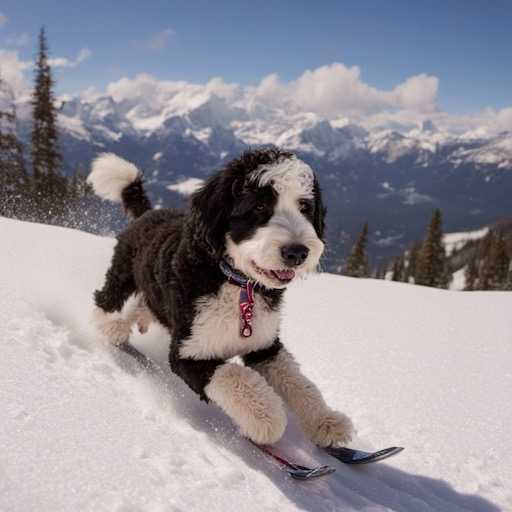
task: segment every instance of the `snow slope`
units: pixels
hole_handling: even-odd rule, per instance
[[[360,433],[354,444],[364,448],[400,444],[407,449],[389,462],[355,469],[337,464],[306,443],[292,421],[279,447],[307,463],[318,461],[335,464],[338,472],[324,479],[306,483],[293,482],[238,436],[229,421],[213,406],[202,403],[165,368],[167,336],[156,326],[145,336],[136,335],[133,342],[161,365],[161,371],[151,374],[141,371],[130,358],[98,344],[88,322],[92,290],[101,284],[114,241],[70,230],[0,219],[0,344],[0,408],[3,417],[0,432],[0,511],[7,512],[35,510],[68,511],[260,511],[264,510],[359,511],[489,511],[512,510],[512,439],[510,435],[512,375],[511,324],[512,292],[455,293],[387,282],[320,275],[291,287],[286,304],[282,339],[301,362],[304,370],[320,386],[328,402],[351,415]]]

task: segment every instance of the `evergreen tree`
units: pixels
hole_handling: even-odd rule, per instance
[[[86,181],[87,176],[83,167],[80,163],[71,178],[68,181],[68,190],[67,195],[71,201],[76,201],[81,199],[87,196],[92,193],[92,189]]]
[[[489,262],[487,268],[489,289],[499,290],[505,287],[508,276],[510,262],[510,258],[507,253],[506,244],[501,231],[499,234],[493,237],[491,247],[489,254]]]
[[[375,278],[378,279],[385,279],[386,275],[387,267],[387,265],[382,263],[377,267],[376,275]]]
[[[368,259],[366,253],[366,248],[368,233],[368,223],[366,222],[353,248],[344,271],[343,273],[348,276],[355,277],[369,277],[369,268]]]
[[[404,280],[404,273],[405,269],[404,264],[404,257],[402,256],[398,256],[394,261],[392,271],[392,275],[391,280],[396,282],[400,282]]]
[[[512,268],[509,268],[508,277],[504,287],[505,290],[512,290]]]
[[[465,290],[470,291],[477,289],[478,281],[478,266],[477,262],[476,255],[474,255],[469,261],[466,267],[465,272]]]
[[[478,289],[483,290],[490,290],[491,288],[492,275],[494,274],[493,263],[493,259],[491,256],[492,248],[494,244],[494,235],[492,231],[489,231],[487,235],[483,239],[479,247],[479,253],[480,261],[478,279]]]
[[[27,190],[28,179],[23,156],[23,147],[17,136],[17,117],[14,96],[12,91],[0,77],[0,200],[0,215],[19,217],[22,211]]]
[[[445,249],[443,243],[442,218],[440,209],[436,209],[434,213],[425,238],[418,256],[416,283],[421,285],[442,288],[447,288],[450,278],[447,265]]]
[[[57,112],[53,90],[54,84],[51,68],[48,61],[48,48],[45,29],[41,28],[39,36],[39,46],[35,69],[35,86],[32,99],[33,115],[33,126],[31,136],[31,144],[33,179],[33,190],[36,194],[41,213],[48,220],[52,219],[61,211],[66,198],[66,178],[60,174],[62,159],[58,145]]]
[[[404,271],[404,281],[407,282],[416,282],[416,277],[419,252],[420,254],[421,245],[419,242],[415,242],[409,250],[407,257],[407,263],[406,267]]]
[[[508,276],[510,261],[507,251],[506,243],[503,237],[503,233],[500,233],[497,239],[495,249],[495,264],[496,268],[495,275],[495,280],[496,284],[500,287],[505,284]]]

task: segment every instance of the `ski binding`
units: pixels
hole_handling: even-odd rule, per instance
[[[306,467],[292,462],[274,453],[269,447],[252,443],[255,446],[267,455],[271,457],[278,462],[283,469],[288,473],[288,475],[297,480],[308,480],[330,474],[336,472],[335,468],[326,465],[324,466],[319,466],[312,468]]]

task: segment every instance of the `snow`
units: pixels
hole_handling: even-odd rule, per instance
[[[73,135],[76,138],[80,140],[90,141],[91,137],[89,133],[82,120],[78,117],[72,117],[61,114],[59,114],[58,118],[58,122],[61,128]]]
[[[478,240],[486,236],[489,231],[489,227],[485,227],[478,230],[473,231],[459,232],[448,233],[443,236],[443,241],[447,255],[450,256],[454,251],[462,248],[467,242],[472,241]]]
[[[465,274],[466,266],[465,266],[453,273],[453,278],[449,286],[450,290],[459,291],[465,290],[464,289],[466,285]]]
[[[183,181],[170,185],[167,188],[172,191],[176,192],[185,196],[189,196],[199,189],[204,182],[204,180],[197,178],[188,178]]]
[[[512,169],[512,138],[510,132],[503,132],[503,133],[484,141],[483,139],[478,147],[466,149],[462,148],[454,152],[451,158],[452,162],[459,165],[464,162],[471,162],[481,166],[495,166],[500,169]]]
[[[512,132],[500,132],[488,125],[477,127],[474,119],[470,124],[474,129],[461,131],[459,126],[446,123],[447,119],[436,116],[436,123],[422,115],[415,119],[392,122],[387,113],[369,117],[354,114],[347,116],[335,112],[307,108],[307,101],[297,102],[285,97],[273,99],[257,92],[265,83],[275,92],[280,89],[279,82],[264,81],[257,87],[225,83],[221,78],[214,78],[205,84],[194,84],[183,81],[159,81],[144,72],[131,79],[125,77],[109,85],[104,93],[92,90],[73,97],[67,97],[60,114],[61,128],[77,139],[89,141],[93,144],[118,141],[121,135],[148,138],[155,134],[160,137],[172,132],[195,137],[201,144],[218,146],[218,139],[211,135],[219,132],[230,134],[229,141],[250,146],[273,144],[297,152],[303,152],[331,161],[346,160],[363,155],[372,159],[377,158],[391,165],[407,157],[415,167],[427,168],[447,163],[457,168],[466,164],[479,168],[484,173],[497,169],[512,170]],[[20,119],[26,121],[30,113],[30,102],[20,100],[18,107]],[[229,151],[233,150],[228,143],[224,149]]]
[[[431,202],[433,200],[431,196],[418,192],[412,182],[407,186],[397,190],[386,181],[380,184],[385,191],[376,195],[377,199],[386,199],[392,197],[398,198],[403,205],[413,206],[419,204]]]
[[[123,134],[122,132],[115,132],[111,130],[104,126],[98,124],[93,126],[94,129],[102,134],[106,137],[110,139],[115,141],[119,141],[122,138]]]
[[[211,127],[207,127],[200,130],[195,130],[187,129],[184,133],[188,136],[193,136],[198,140],[206,144],[207,144],[210,138],[212,133],[212,129]]]
[[[203,403],[166,369],[167,339],[164,331],[153,325],[147,335],[133,335],[133,342],[162,366],[160,371],[152,374],[140,371],[131,359],[99,344],[89,322],[92,291],[101,284],[112,253],[113,240],[66,229],[0,219],[3,246],[0,252],[0,340],[3,348],[0,363],[0,408],[2,415],[0,473],[0,510],[105,511],[127,512],[144,511],[310,510],[319,511],[489,511],[512,510],[512,456],[510,391],[512,382],[511,323],[512,292],[457,293],[383,281],[359,280],[324,274],[293,285],[287,297],[281,338],[302,364],[304,372],[316,382],[331,405],[350,414],[359,431],[353,446],[378,448],[395,444],[407,447],[404,452],[388,462],[356,469],[341,465],[314,449],[301,436],[293,419],[279,448],[306,463],[321,462],[336,465],[336,474],[308,483],[293,482],[237,435],[229,420],[214,406]]]

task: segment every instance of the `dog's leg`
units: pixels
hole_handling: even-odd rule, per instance
[[[301,373],[299,366],[291,354],[283,348],[280,342],[276,340],[277,351],[262,352],[263,357],[258,356],[258,351],[243,358],[247,364],[263,375],[276,391],[286,401],[297,417],[305,433],[313,442],[322,447],[332,445],[344,444],[350,440],[353,434],[353,426],[351,420],[343,414],[332,410],[328,407],[317,387]]]
[[[142,335],[147,332],[151,323],[158,322],[154,316],[147,306],[143,296],[139,297],[137,305],[133,313],[133,323],[136,323],[139,331]]]
[[[239,426],[241,434],[260,444],[270,444],[279,440],[284,432],[287,420],[282,401],[261,375],[249,368],[232,363],[226,363],[218,368],[213,375],[209,383],[205,388],[206,395],[224,410],[223,411]]]
[[[286,426],[286,416],[281,398],[274,391],[261,375],[249,368],[232,363],[226,363],[221,360],[197,360],[180,358],[176,345],[172,344],[169,358],[171,369],[185,381],[191,389],[200,395],[201,399],[215,402],[233,421],[239,428],[242,435],[246,436],[256,443],[267,444],[275,442],[282,436]]]
[[[127,244],[120,241],[115,247],[111,265],[106,275],[105,283],[102,289],[95,292],[94,296],[96,305],[93,316],[97,329],[105,341],[118,345],[127,341],[130,334],[132,319],[124,317],[121,311],[125,302],[135,291],[135,283],[132,270],[132,261],[133,257],[131,249]]]

